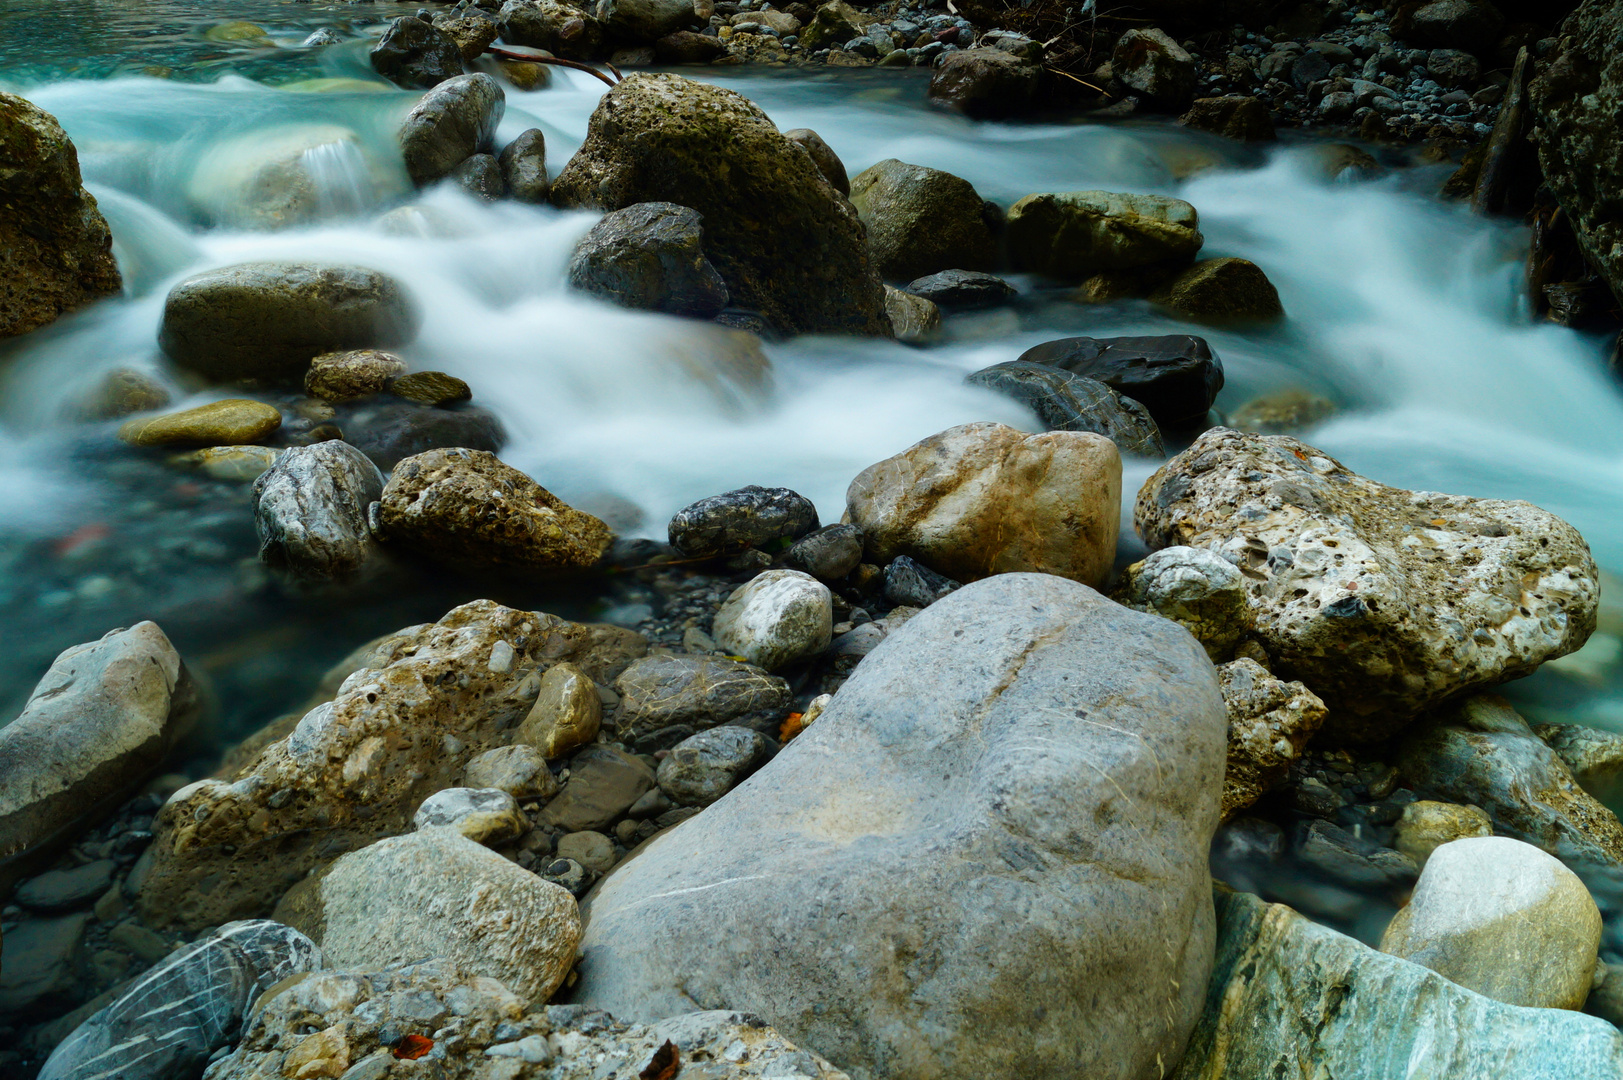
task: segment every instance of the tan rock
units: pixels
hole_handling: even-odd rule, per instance
[[[119,438],[133,445],[147,447],[177,445],[213,446],[250,444],[261,441],[281,426],[282,419],[279,411],[270,405],[247,399],[226,399],[183,411],[150,418],[131,420],[119,429]]]
[[[1326,710],[1322,702],[1299,682],[1286,682],[1276,678],[1253,659],[1239,659],[1218,667],[1228,719],[1227,765],[1222,796],[1222,820],[1229,820],[1284,779],[1291,762],[1299,758],[1325,718]]]
[[[1338,412],[1335,403],[1322,395],[1298,388],[1289,388],[1251,400],[1237,410],[1228,418],[1229,426],[1241,431],[1277,434],[1291,433],[1311,428]]]
[[[561,757],[577,747],[593,741],[598,733],[602,716],[602,704],[597,688],[589,677],[574,664],[560,663],[551,668],[541,677],[538,698],[515,734],[515,741],[534,747],[547,760]]]
[[[913,343],[927,340],[939,331],[942,323],[942,314],[940,308],[930,300],[901,291],[890,285],[885,285],[886,310],[892,324],[896,338],[902,342]]]
[[[428,795],[458,783],[471,757],[508,742],[513,728],[533,703],[543,672],[558,662],[573,662],[590,676],[608,682],[647,646],[639,634],[613,627],[583,625],[478,600],[453,610],[437,623],[383,641],[360,669],[346,677],[334,700],[313,708],[287,737],[269,744],[232,784],[206,779],[175,793],[157,817],[149,872],[138,899],[150,922],[198,927],[268,910],[288,887],[337,854],[410,829],[412,814]]]
[[[861,472],[846,493],[849,520],[864,530],[867,558],[881,564],[904,554],[957,581],[968,582],[999,573],[1026,571],[1050,573],[1098,586],[1104,580],[1113,562],[1120,512],[1121,458],[1114,444],[1103,436],[1087,432],[1055,431],[1031,435],[1001,424],[982,421],[949,429]]]
[[[390,392],[396,396],[426,405],[442,407],[471,400],[471,389],[465,381],[445,373],[434,371],[409,373],[394,380],[389,387]]]
[[[557,857],[573,859],[588,869],[597,873],[604,873],[613,868],[617,858],[612,840],[602,833],[590,830],[571,833],[559,838],[556,850]]]
[[[1242,574],[1232,563],[1208,549],[1176,546],[1162,549],[1126,568],[1113,598],[1134,610],[1148,611],[1180,623],[1200,640],[1215,664],[1231,657],[1237,644],[1254,628]]]
[[[514,839],[528,832],[531,825],[512,794],[499,788],[452,787],[437,792],[424,801],[414,816],[415,829],[449,828],[469,839],[488,846]]]
[[[282,1075],[293,1080],[315,1080],[319,1078],[338,1078],[349,1068],[350,1060],[348,1041],[341,1027],[334,1026],[309,1035],[289,1050],[282,1065]]]
[[[1565,763],[1575,779],[1585,790],[1606,802],[1615,802],[1623,792],[1623,734],[1577,724],[1546,724],[1535,726],[1534,731]]]
[[[1005,239],[1014,268],[1060,278],[1081,279],[1097,273],[1127,271],[1160,264],[1176,265],[1191,260],[1203,244],[1196,208],[1184,201],[1160,196],[1088,191],[1030,195],[1016,202],[1008,212]]]
[[[601,559],[614,539],[611,530],[597,518],[569,507],[530,478],[486,451],[455,448],[432,450],[397,463],[382,494],[378,519],[383,538],[433,557],[468,567],[563,571],[589,569]]]
[[[1487,813],[1478,807],[1422,799],[1407,806],[1395,827],[1394,845],[1397,850],[1409,856],[1423,868],[1433,852],[1440,846],[1458,839],[1493,836],[1492,822]]]
[[[548,767],[545,757],[533,746],[521,743],[510,746],[495,748],[477,756],[469,762],[462,781],[467,787],[500,789],[520,800],[549,800],[558,790],[558,781]]]
[[[1285,315],[1276,288],[1257,264],[1241,258],[1217,258],[1199,261],[1178,275],[1152,296],[1153,300],[1185,318],[1208,324],[1250,323],[1276,321]]]
[[[169,460],[170,464],[198,470],[213,479],[236,483],[252,483],[272,467],[279,451],[269,447],[248,445],[210,447],[173,456]]]
[[[323,400],[342,403],[372,396],[385,390],[391,381],[406,374],[407,368],[405,361],[395,354],[375,349],[362,349],[320,354],[313,359],[303,381],[306,392]]]

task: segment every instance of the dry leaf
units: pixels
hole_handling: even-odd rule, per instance
[[[806,726],[803,720],[803,714],[798,712],[791,713],[780,727],[779,742],[784,743],[788,742],[804,730]]]
[[[672,1080],[677,1074],[681,1067],[680,1057],[677,1047],[668,1039],[654,1054],[649,1063],[639,1074],[639,1080]]]
[[[424,1036],[412,1034],[404,1037],[393,1047],[392,1053],[395,1058],[401,1060],[416,1060],[422,1058],[432,1050],[434,1043],[432,1039]]]

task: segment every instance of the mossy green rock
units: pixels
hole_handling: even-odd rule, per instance
[[[881,273],[890,280],[909,281],[945,270],[992,270],[996,259],[996,242],[987,220],[986,205],[969,181],[942,171],[887,158],[852,179],[850,198],[867,230],[869,242]]]
[[[270,405],[247,399],[227,399],[180,412],[130,421],[121,427],[118,437],[132,445],[145,447],[185,445],[209,447],[258,443],[281,426],[280,412]]]
[[[1241,258],[1218,258],[1198,261],[1163,287],[1151,298],[1178,315],[1191,320],[1209,324],[1270,322],[1283,318],[1284,311],[1276,288],[1257,264]]]
[[[1086,191],[1081,192],[1032,194],[1018,201],[1008,212],[1006,237],[1009,257],[1015,269],[1077,280],[1102,272],[1131,270],[1165,264],[1173,268],[1192,259],[1203,244],[1197,212],[1188,202],[1162,196]]]
[[[642,202],[669,202],[695,209],[704,217],[707,256],[723,277],[735,306],[758,312],[775,328],[786,333],[837,333],[890,336],[883,287],[856,211],[821,174],[811,157],[781,133],[761,110],[738,93],[669,74],[634,74],[606,93],[591,119],[585,143],[553,184],[552,200],[561,207],[614,210]]]

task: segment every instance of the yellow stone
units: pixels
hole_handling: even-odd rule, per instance
[[[245,21],[229,21],[215,26],[205,31],[204,36],[207,40],[218,42],[252,41],[257,43],[272,44],[268,39],[268,34],[263,28]]]
[[[247,399],[227,399],[175,413],[129,421],[120,428],[119,437],[126,442],[138,446],[194,445],[207,447],[250,444],[261,441],[281,426],[281,414],[273,406]]]
[[[229,482],[251,483],[271,467],[278,453],[274,448],[260,446],[218,446],[176,455],[169,459],[171,465],[198,469],[213,479]]]
[[[555,665],[543,675],[537,700],[518,730],[515,741],[533,746],[547,759],[554,759],[595,738],[601,724],[602,702],[592,681],[580,668],[567,662]]]
[[[312,1080],[340,1077],[350,1066],[349,1047],[342,1028],[335,1026],[310,1035],[287,1053],[282,1065],[283,1075],[291,1080]]]

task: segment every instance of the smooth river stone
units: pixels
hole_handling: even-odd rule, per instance
[[[200,446],[205,447],[259,443],[281,426],[282,418],[276,407],[248,399],[226,399],[180,412],[127,421],[120,429],[119,436],[124,442],[143,447],[170,446]]]

